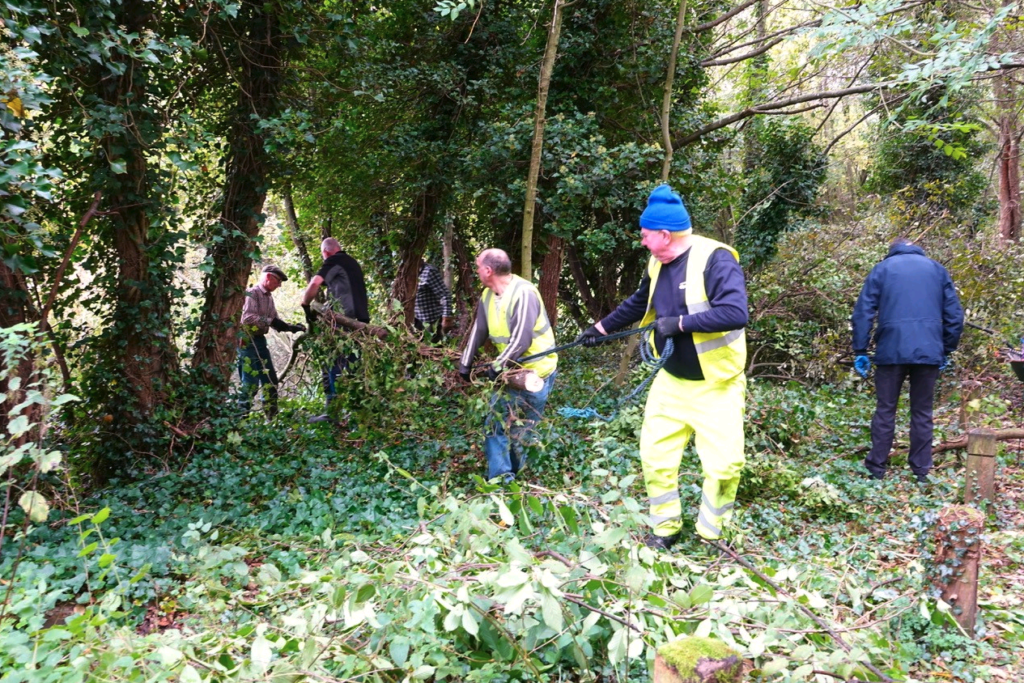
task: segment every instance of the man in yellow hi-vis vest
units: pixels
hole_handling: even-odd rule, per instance
[[[524,448],[532,442],[557,373],[557,354],[549,354],[524,363],[517,363],[519,358],[538,354],[555,347],[554,335],[538,290],[533,284],[511,273],[511,261],[507,253],[499,249],[487,249],[476,258],[477,275],[485,288],[477,308],[475,321],[460,360],[459,372],[464,380],[469,381],[474,357],[480,346],[489,338],[498,350],[498,354],[485,373],[494,381],[503,370],[521,367],[531,369],[544,381],[542,389],[536,392],[508,388],[496,391],[491,398],[491,410],[485,425],[486,434],[484,448],[488,464],[488,480],[500,478],[506,483],[513,480],[525,463],[526,455]]]
[[[680,197],[664,184],[654,190],[640,219],[641,242],[652,254],[639,289],[613,312],[579,336],[586,346],[597,345],[603,336],[640,320],[645,325],[656,320],[655,347],[660,354],[668,337],[672,337],[674,349],[650,387],[641,434],[640,453],[650,507],[653,532],[644,540],[649,547],[667,549],[679,539],[682,527],[678,475],[683,451],[693,433],[704,476],[703,494],[696,525],[697,534],[708,540],[720,538],[723,526],[731,517],[744,460],[745,342],[744,328],[748,320],[745,280],[734,248],[692,233],[691,219]]]

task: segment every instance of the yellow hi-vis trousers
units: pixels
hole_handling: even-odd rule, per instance
[[[731,517],[741,472],[745,462],[743,424],[746,380],[742,373],[724,382],[693,381],[676,378],[662,369],[653,381],[646,404],[640,442],[640,455],[650,506],[652,527],[656,536],[668,536],[680,532],[682,525],[678,479],[682,455],[692,433],[696,435],[695,443],[704,475],[702,500],[696,526],[697,533],[707,539],[719,539],[723,527]]]

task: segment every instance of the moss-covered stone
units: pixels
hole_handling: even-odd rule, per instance
[[[709,638],[685,637],[663,645],[658,651],[658,656],[678,674],[677,680],[683,683],[737,683],[742,680],[743,670],[742,661],[738,653],[723,642]]]

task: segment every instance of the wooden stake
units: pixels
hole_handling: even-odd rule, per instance
[[[966,482],[964,496],[964,503],[970,503],[980,499],[992,501],[994,497],[994,477],[996,446],[996,435],[991,429],[975,429],[968,434],[968,455],[966,469]]]
[[[965,506],[956,505],[948,507],[941,512],[938,520],[937,547],[934,570],[933,584],[939,589],[942,600],[951,605],[953,617],[968,635],[973,637],[977,610],[977,589],[980,557],[982,548],[981,537],[984,525],[984,515],[977,509]]]

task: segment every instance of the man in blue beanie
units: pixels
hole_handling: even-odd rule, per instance
[[[718,539],[731,516],[744,462],[745,332],[748,317],[745,281],[736,250],[725,244],[693,234],[690,217],[679,195],[663,184],[653,191],[640,218],[641,242],[652,254],[638,290],[606,317],[579,335],[587,347],[600,343],[603,336],[640,320],[645,325],[655,321],[654,348],[661,354],[669,337],[673,342],[671,353],[650,387],[640,439],[640,455],[650,505],[652,533],[645,538],[646,546],[666,550],[679,539],[683,525],[678,480],[682,452],[693,434],[704,475],[702,500],[696,522],[697,535],[709,540]]]
[[[903,383],[909,376],[911,417],[909,464],[919,484],[927,484],[932,465],[933,407],[934,388],[939,372],[946,364],[949,355],[957,348],[964,324],[964,313],[949,273],[942,265],[927,257],[922,248],[901,237],[893,242],[885,259],[873,268],[863,286],[852,315],[852,338],[855,355],[855,369],[862,377],[867,378],[871,362],[866,353],[874,324],[876,409],[871,422],[872,447],[864,462],[871,479],[882,480],[885,475],[895,432],[895,414]]]

